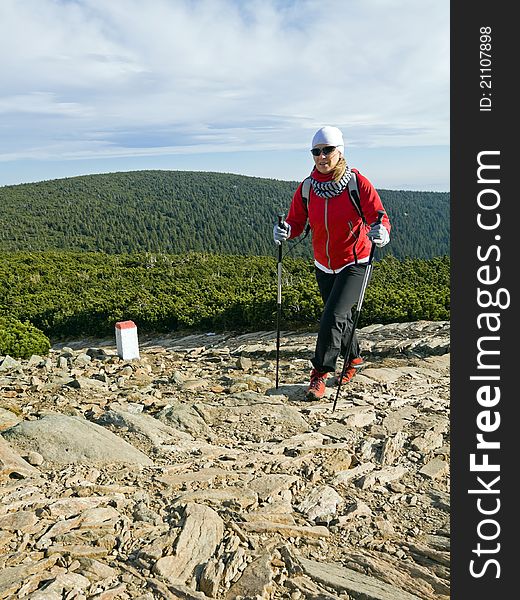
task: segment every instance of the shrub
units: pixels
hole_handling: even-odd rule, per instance
[[[142,333],[189,329],[218,331],[237,330],[257,331],[275,327],[277,315],[277,271],[275,258],[266,256],[233,256],[202,253],[186,253],[181,255],[143,254],[109,255],[98,253],[45,252],[41,253],[0,253],[0,313],[34,325],[54,341],[87,336],[112,336],[116,321],[133,320]],[[375,323],[406,322],[412,320],[448,320],[450,304],[450,258],[444,257],[400,261],[389,255],[375,261],[373,276],[368,286],[359,324],[360,328]],[[282,318],[284,327],[317,327],[323,307],[311,259],[286,257],[283,264],[282,281]]]
[[[28,321],[23,322],[11,317],[4,317],[0,316],[0,355],[9,355],[15,358],[28,358],[34,354],[38,354],[43,355],[47,354],[50,348],[50,341],[44,333],[38,329]]]

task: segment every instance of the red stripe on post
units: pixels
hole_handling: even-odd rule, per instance
[[[136,326],[134,322],[130,320],[127,321],[117,322],[115,326],[117,330],[118,329],[126,329],[135,328]]]

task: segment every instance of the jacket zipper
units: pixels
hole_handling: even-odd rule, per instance
[[[328,226],[328,198],[326,198],[325,201],[324,217],[326,233],[327,233],[326,250],[326,254],[328,262],[328,267],[332,270],[331,262],[329,252],[329,244],[330,238]]]
[[[350,234],[354,237],[355,240],[353,246],[353,252],[354,260],[356,267],[358,264],[358,260],[357,256],[356,247],[358,242],[359,236],[356,236],[354,232],[353,226],[351,221],[349,221]]]

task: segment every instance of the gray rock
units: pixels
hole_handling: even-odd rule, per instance
[[[244,509],[250,508],[257,505],[258,499],[257,493],[246,488],[228,486],[221,489],[215,489],[199,490],[183,493],[173,500],[177,504],[193,503],[204,504],[211,504],[215,506],[219,506],[223,504],[232,504]]]
[[[400,466],[389,466],[367,474],[361,479],[357,483],[361,489],[367,489],[377,484],[385,485],[385,484],[401,479],[407,472],[407,468]]]
[[[0,363],[0,372],[8,372],[13,371],[22,372],[22,364],[7,354]]]
[[[341,525],[349,522],[360,517],[367,517],[367,518],[372,516],[372,511],[368,505],[364,502],[360,500],[355,500],[354,503],[350,503],[345,512],[345,513],[338,518],[338,523]]]
[[[295,476],[280,474],[274,474],[257,477],[248,482],[247,487],[258,495],[259,501],[271,501],[290,489],[295,483],[299,481],[299,477]]]
[[[184,512],[185,516],[182,528],[175,545],[175,553],[164,556],[157,561],[154,566],[154,572],[170,580],[185,583],[191,576],[196,567],[205,563],[210,559],[221,540],[224,532],[224,522],[212,508],[194,503],[188,503]]]
[[[342,412],[343,417],[343,421],[346,426],[350,428],[362,428],[368,426],[376,421],[376,413],[372,408],[363,406],[359,407],[354,407]]]
[[[383,424],[387,430],[389,434],[397,433],[401,430],[417,416],[418,410],[412,406],[406,406],[387,413],[383,420]]]
[[[27,364],[27,368],[31,369],[35,367],[43,367],[45,364],[45,359],[42,357],[38,355],[32,354]]]
[[[220,427],[225,430],[229,429],[228,419],[230,412],[239,417],[238,421],[233,425],[233,432],[253,441],[261,441],[272,436],[274,431],[285,438],[300,433],[310,431],[309,425],[297,409],[275,401],[269,402],[264,395],[254,392],[244,392],[229,399],[227,407],[211,407],[208,412],[214,427]]]
[[[449,469],[449,464],[444,460],[440,457],[436,457],[430,461],[423,466],[419,471],[420,474],[433,479],[439,478],[448,473]]]
[[[15,598],[18,589],[26,578],[39,573],[43,573],[52,568],[58,558],[58,554],[38,561],[14,566],[6,567],[0,570],[0,598]]]
[[[190,434],[177,430],[165,424],[159,420],[147,414],[135,413],[115,404],[111,404],[110,409],[97,419],[97,422],[102,425],[113,425],[117,428],[124,428],[130,431],[138,433],[145,437],[155,446],[182,444],[184,442],[193,442],[194,440]]]
[[[352,435],[352,431],[350,427],[345,424],[334,422],[319,428],[318,433],[331,438],[338,440],[346,439],[350,439]]]
[[[345,503],[342,496],[337,493],[335,489],[327,485],[322,485],[314,488],[311,491],[297,507],[299,511],[306,515],[308,519],[317,522],[329,522],[335,516],[339,506]]]
[[[226,600],[235,600],[240,597],[265,598],[271,598],[274,590],[273,583],[274,574],[271,565],[271,557],[268,553],[264,553],[245,568],[242,575],[235,584],[231,586],[226,595]]]
[[[66,384],[72,387],[77,389],[90,390],[106,390],[107,386],[105,382],[98,379],[87,377],[80,376],[76,376]]]
[[[333,563],[319,562],[301,557],[299,561],[303,568],[305,573],[312,579],[321,583],[326,586],[335,589],[338,593],[347,592],[353,597],[365,600],[421,600],[419,597],[393,586],[373,577],[368,576],[348,568],[341,567]]]
[[[113,463],[121,463],[147,465],[153,464],[152,460],[142,452],[137,449],[105,428],[79,417],[53,414],[34,421],[25,421],[3,432],[3,437],[15,448],[20,451],[25,452],[32,450],[42,455],[46,461],[61,464],[85,463],[98,465]]]
[[[85,366],[91,363],[92,359],[91,355],[87,353],[79,353],[73,360],[73,362],[76,367],[80,367]]]
[[[0,517],[0,530],[5,531],[18,531],[25,533],[31,530],[38,521],[38,519],[34,513],[30,511],[19,511],[8,513]]]
[[[434,430],[428,430],[422,436],[418,436],[412,440],[411,444],[410,444],[412,448],[426,454],[442,446],[444,442],[442,433],[439,433]]]
[[[406,434],[402,431],[398,431],[395,435],[385,438],[381,451],[380,462],[383,465],[393,465],[400,455],[404,444],[406,440]]]
[[[179,403],[170,404],[160,411],[156,416],[156,418],[170,426],[190,434],[193,436],[212,437],[212,433],[210,428],[198,410],[196,405],[188,405]]]
[[[29,451],[26,456],[22,457],[30,464],[34,466],[41,466],[45,461],[45,460],[42,455],[37,452],[33,451]]]
[[[403,374],[394,369],[386,368],[372,368],[368,367],[363,369],[363,376],[372,379],[376,381],[385,383],[388,382],[394,382],[402,376]]]
[[[40,472],[21,457],[9,443],[0,434],[0,473],[7,475],[11,473],[17,473],[30,476],[31,475],[35,475]]]
[[[13,412],[4,408],[0,407],[0,431],[7,429],[15,425],[23,419]]]

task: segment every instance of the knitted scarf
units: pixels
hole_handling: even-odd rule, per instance
[[[338,181],[333,181],[319,182],[311,176],[311,183],[313,190],[318,196],[326,198],[332,198],[342,193],[347,188],[351,175],[351,170],[349,166],[347,166],[343,175]]]

